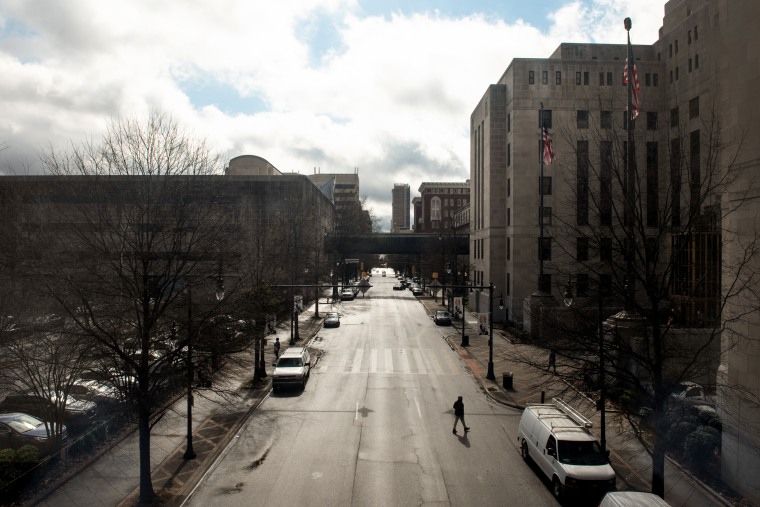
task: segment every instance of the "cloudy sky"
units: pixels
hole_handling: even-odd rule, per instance
[[[164,110],[197,136],[206,140],[227,159],[244,154],[260,155],[283,172],[359,172],[362,195],[382,220],[384,230],[389,226],[391,190],[394,183],[409,183],[414,197],[421,181],[464,181],[469,175],[469,116],[490,83],[496,82],[513,58],[548,57],[561,42],[625,43],[624,17],[633,18],[632,41],[637,44],[653,44],[662,23],[665,0],[442,0],[0,0],[0,172],[38,172],[38,151],[49,146],[59,150],[100,135],[108,122],[118,117],[144,117],[150,109]]]

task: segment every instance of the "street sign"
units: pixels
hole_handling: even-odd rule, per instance
[[[438,274],[437,272],[433,272],[432,274],[432,278],[436,280],[438,279]]]
[[[366,279],[363,279],[359,282],[358,287],[359,289],[362,293],[364,295],[368,289],[369,290],[372,287]]]

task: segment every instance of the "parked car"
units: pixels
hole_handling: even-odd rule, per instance
[[[349,300],[353,300],[355,295],[353,289],[349,288],[344,288],[341,293],[341,300],[344,301]]]
[[[310,368],[311,364],[309,350],[305,347],[289,347],[279,357],[275,364],[274,371],[272,375],[272,385],[273,391],[284,386],[295,386],[304,389],[307,381],[310,375]]]
[[[451,316],[449,312],[445,310],[437,310],[434,315],[434,321],[436,325],[450,326],[452,322],[451,320]]]
[[[629,491],[616,491],[607,493],[599,504],[599,507],[670,507],[668,503],[660,497],[652,493],[647,492]]]
[[[412,289],[412,294],[415,296],[420,296],[424,293],[423,292],[422,288],[418,286],[414,286]]]
[[[10,448],[17,449],[25,445],[30,444],[38,448],[42,454],[47,454],[54,450],[53,445],[53,439],[51,433],[54,434],[56,429],[55,424],[51,423],[46,426],[44,422],[38,418],[28,414],[19,412],[0,413],[0,449]],[[66,426],[61,426],[61,438],[65,441],[68,436]]]
[[[404,288],[404,286],[400,283],[398,283],[393,286],[393,290],[403,290]]]
[[[52,414],[55,414],[57,402],[59,400],[49,399],[30,393],[24,394],[8,394],[0,403],[0,409],[4,411],[14,411],[26,413],[39,418],[46,419],[50,419]],[[66,420],[78,424],[95,417],[97,413],[97,405],[93,402],[79,399],[74,396],[68,395],[66,398],[64,416]]]
[[[711,404],[711,402],[706,395],[702,386],[693,382],[685,381],[677,384],[673,387],[669,395],[670,401],[691,404]]]
[[[325,317],[323,325],[325,328],[330,327],[340,327],[340,320],[338,312],[328,312]]]

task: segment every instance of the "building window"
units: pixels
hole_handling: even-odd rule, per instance
[[[690,119],[693,119],[699,117],[699,98],[698,96],[693,98],[689,101],[689,115]]]
[[[588,141],[577,141],[577,148],[576,193],[576,217],[577,225],[588,225],[589,199],[589,194],[588,190],[589,184],[589,145]]]
[[[577,128],[582,129],[587,129],[589,126],[589,112],[586,110],[577,110]]]
[[[675,80],[678,81],[679,77],[679,68],[677,65],[675,68]]]
[[[602,295],[608,295],[612,293],[612,276],[609,274],[600,274],[599,279],[599,290]]]
[[[576,72],[576,85],[580,85],[581,83],[581,72]]]
[[[562,84],[561,83],[561,71],[556,71],[555,76],[555,83],[558,85]]]
[[[538,238],[539,252],[539,261],[551,261],[552,257],[552,237],[544,237],[542,238]]]
[[[612,262],[612,239],[609,237],[604,237],[600,239],[600,260],[604,262]]]
[[[675,52],[677,55],[678,51],[678,41],[677,39],[673,42],[675,42]]]
[[[647,142],[646,147],[646,171],[647,194],[646,198],[647,208],[647,226],[652,227],[658,226],[659,220],[658,221],[659,203],[658,199],[659,193],[659,187],[658,183],[659,179],[658,158],[658,142]]]
[[[534,84],[534,79],[535,81],[534,75],[534,71],[529,71],[529,84]]]
[[[688,72],[691,73],[692,71],[692,60],[690,57],[688,60]]]
[[[580,273],[576,275],[576,291],[578,297],[589,297],[589,278],[588,274],[584,273]]]
[[[430,200],[431,206],[430,220],[434,222],[441,220],[441,199],[436,196]]]
[[[645,73],[645,86],[649,87],[650,85],[651,87],[651,74],[649,73]]]
[[[599,216],[600,224],[604,226],[610,226],[612,222],[612,173],[613,159],[612,142],[608,141],[602,141],[600,145],[600,171],[599,178],[600,182],[599,197]]]
[[[543,195],[552,195],[552,177],[548,176],[544,176],[542,182],[541,188]]]
[[[692,34],[691,30],[688,30],[688,35],[687,39],[688,41],[688,45],[691,45],[692,41]]]
[[[584,85],[588,85],[589,83],[589,72],[587,71],[585,72],[584,73]]]
[[[613,82],[613,73],[611,72],[607,72],[607,84],[608,86],[612,86]]]
[[[589,247],[589,237],[578,237],[576,244],[576,261],[583,262],[588,261]]]
[[[507,148],[507,166],[510,166],[511,164],[511,143],[508,143]]]
[[[539,291],[547,293],[551,293],[552,279],[550,274],[539,275]]]
[[[670,110],[670,127],[673,128],[677,128],[679,125],[679,112],[678,107],[676,107]]]
[[[548,71],[542,71],[542,84],[548,84]]]
[[[681,176],[681,148],[680,139],[676,138],[671,140],[670,145],[670,170],[671,172],[670,177],[671,197],[672,203],[671,210],[672,208],[671,225],[674,227],[680,227],[681,223],[681,187],[682,183]]]
[[[604,129],[611,129],[612,127],[612,112],[610,111],[601,111],[600,120],[601,128]]]
[[[603,86],[604,84],[604,72],[599,72],[599,86]]]
[[[511,113],[508,113],[507,118],[507,131],[510,132],[511,132]]]
[[[650,111],[648,112],[647,113],[647,130],[653,131],[658,129],[657,122],[658,124],[658,115],[656,111]]]
[[[657,87],[658,85],[658,75],[657,73],[653,73],[652,76],[652,81],[653,87]]]
[[[671,84],[672,84],[674,80],[673,77],[673,70],[670,70],[669,73],[669,80]]]
[[[507,273],[506,286],[506,295],[509,296],[510,294],[511,280],[510,273]]]
[[[673,47],[672,43],[670,44],[669,45],[669,57],[672,57],[673,55]]]
[[[696,25],[694,27],[694,40],[696,41],[698,38],[698,29]]]
[[[543,128],[552,129],[552,110],[545,109],[540,111],[544,114],[542,118],[540,113],[539,117],[539,129]]]
[[[697,53],[694,57],[694,66],[695,70],[699,68],[699,56]]]
[[[511,238],[507,237],[506,240],[506,258],[507,260],[511,260]]]
[[[550,207],[543,207],[543,212],[541,212],[541,208],[539,208],[539,212],[543,223],[543,225],[551,225],[552,223],[552,208]]]

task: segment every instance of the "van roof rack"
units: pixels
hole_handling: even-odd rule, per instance
[[[591,428],[593,425],[593,423],[561,399],[557,398],[552,399],[554,405],[569,417],[575,422],[580,425],[586,428]]]

